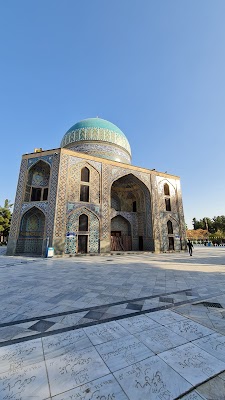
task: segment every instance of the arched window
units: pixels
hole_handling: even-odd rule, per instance
[[[88,216],[86,214],[82,214],[81,216],[80,214],[79,221],[79,231],[88,231]]]
[[[35,201],[35,202],[40,201],[47,201],[48,199],[48,193],[50,174],[50,166],[46,163],[41,160],[40,160],[32,167],[31,167],[29,171],[26,185],[24,201],[26,202]]]
[[[168,234],[173,234],[173,226],[171,221],[169,220],[167,223]]]
[[[85,168],[82,168],[81,173],[81,181],[85,182],[89,182],[90,178],[90,172],[88,168],[87,167],[83,167]]]
[[[167,182],[165,185],[164,183],[164,195],[170,196],[169,184],[168,186]]]

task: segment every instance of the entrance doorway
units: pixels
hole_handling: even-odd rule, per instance
[[[169,250],[174,250],[174,238],[173,237],[169,237]]]
[[[45,220],[45,216],[42,211],[35,207],[33,207],[23,215],[21,222],[19,236],[17,242],[16,250],[16,254],[42,255],[44,250],[44,236]]]
[[[143,236],[139,236],[139,251],[143,251]]]
[[[89,235],[78,235],[78,253],[82,253],[83,254],[87,253],[88,236]]]
[[[113,236],[120,237],[121,235],[121,231],[111,231],[111,236]]]

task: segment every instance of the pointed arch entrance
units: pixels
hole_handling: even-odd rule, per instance
[[[131,226],[130,222],[120,215],[115,216],[117,217],[112,218],[111,223],[111,250],[114,251],[128,251],[132,250],[131,230]]]
[[[68,216],[67,221],[67,232],[65,244],[65,254],[88,253],[99,253],[99,219],[95,213],[85,207],[81,207],[72,211]]]
[[[152,226],[151,199],[149,190],[145,184],[142,181],[132,174],[128,174],[114,181],[111,187],[111,250],[115,249],[115,240],[113,236],[121,237],[120,242],[124,248],[121,249],[125,251],[133,250],[138,251],[154,251],[154,244]],[[127,230],[124,228],[126,224]],[[118,230],[115,226],[119,226]],[[119,248],[115,250],[121,250]]]
[[[21,254],[42,255],[44,251],[44,241],[45,219],[45,215],[41,210],[36,207],[32,207],[31,209],[26,212],[23,216],[21,220],[19,235],[16,248],[16,253]]]

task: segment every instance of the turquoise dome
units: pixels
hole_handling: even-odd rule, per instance
[[[126,163],[131,163],[131,151],[129,143],[123,132],[114,124],[106,120],[99,118],[90,118],[78,122],[67,131],[62,139],[61,146],[76,151],[103,158]]]
[[[71,127],[66,133],[71,132],[77,129],[88,128],[98,128],[107,129],[116,132],[124,137],[125,137],[124,133],[115,125],[112,123],[106,120],[99,118],[87,118],[89,119],[82,120]]]

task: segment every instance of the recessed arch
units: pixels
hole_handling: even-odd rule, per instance
[[[79,231],[87,232],[89,230],[88,227],[89,224],[88,219],[89,221],[88,215],[87,215],[83,213],[83,215],[82,213],[79,217]]]
[[[131,229],[131,225],[129,221],[124,217],[120,215],[117,215],[111,219],[111,250],[114,251],[128,251],[132,250],[132,242]]]
[[[99,217],[91,210],[86,207],[80,207],[73,210],[69,213],[67,220],[67,234],[65,246],[65,254],[75,254],[79,252],[90,253],[99,253],[99,225],[100,227]],[[84,250],[80,251],[79,247],[81,243],[85,244]],[[84,221],[86,225],[88,221],[88,227],[83,225]]]
[[[173,226],[172,221],[169,220],[167,223],[167,228],[168,234],[173,234]]]
[[[26,211],[23,215],[21,219],[20,229],[16,249],[16,254],[21,253],[37,255],[42,255],[44,250],[44,243],[45,221],[45,215],[40,209],[36,207],[32,207],[32,208]]]
[[[51,168],[51,163],[49,161],[45,160],[44,160],[41,158],[39,158],[39,159],[35,161],[32,165],[29,166],[27,170],[30,171],[30,169],[40,162],[42,162],[46,164]]]
[[[89,168],[87,168],[86,166],[82,168],[81,171],[81,181],[84,182],[90,182],[90,172]]]
[[[46,161],[40,159],[28,169],[24,200],[25,202],[36,201],[44,201],[48,200],[48,194],[50,175],[51,168],[49,163]]]
[[[163,190],[164,184],[168,184],[168,185],[170,189],[170,193],[172,188],[172,191],[175,191],[176,189],[176,187],[172,181],[165,178],[163,178],[163,179],[159,181],[159,184],[162,188]],[[171,196],[171,193],[170,194]]]
[[[131,225],[129,221],[124,217],[120,215],[117,215],[111,219],[111,232],[115,232],[116,231],[121,233],[121,237],[123,235],[131,235]]]
[[[82,201],[92,203],[100,203],[100,175],[97,169],[87,162],[80,162],[76,163],[72,163],[69,167],[68,176],[68,188],[67,197],[68,201],[74,203]],[[85,176],[85,174],[88,175],[90,176]]]
[[[170,189],[168,183],[165,183],[164,186],[164,195],[169,196],[170,196]]]
[[[111,215],[115,217],[119,216],[124,218],[129,221],[130,227],[129,233],[122,230],[124,229],[115,229],[113,219],[111,222],[111,236],[114,236],[120,232],[122,242],[130,242],[132,247],[130,250],[154,250],[153,241],[152,220],[151,201],[150,192],[147,186],[137,177],[134,174],[130,173],[121,176],[113,181],[111,185]],[[111,238],[111,248],[116,248],[113,244],[114,239]]]

